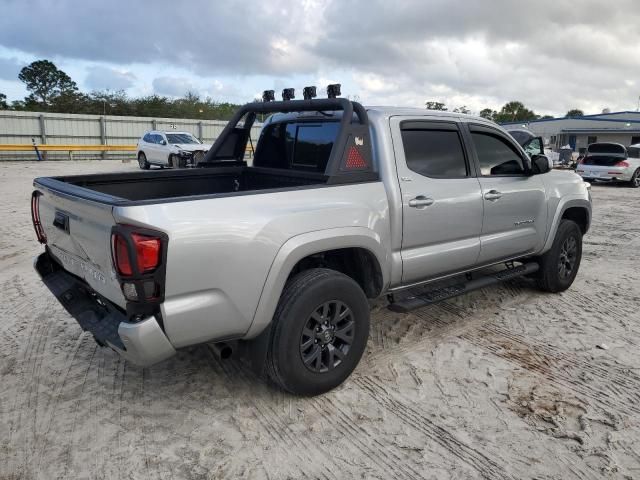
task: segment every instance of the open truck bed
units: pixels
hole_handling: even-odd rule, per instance
[[[326,184],[328,177],[322,173],[254,167],[241,165],[237,166],[222,166],[203,169],[148,171],[109,174],[38,178],[35,183],[49,189],[93,201],[114,205],[141,204],[160,201],[176,201],[194,197],[225,196],[252,193],[265,190],[272,191],[297,187],[301,188]]]

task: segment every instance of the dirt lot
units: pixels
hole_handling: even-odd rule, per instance
[[[206,347],[192,348],[159,365],[144,370],[121,361],[111,350],[98,348],[40,284],[31,266],[32,258],[42,249],[36,242],[29,215],[29,198],[33,176],[135,169],[135,165],[116,162],[53,162],[45,163],[2,163],[0,174],[0,479],[107,478],[327,478],[461,478],[518,478],[559,479],[640,478],[640,190],[594,185],[594,223],[585,241],[583,263],[574,287],[562,295],[542,295],[524,280],[490,288],[406,315],[390,313],[381,303],[375,306],[368,349],[357,371],[346,384],[325,396],[309,399],[289,396],[261,382],[236,361],[218,361]]]

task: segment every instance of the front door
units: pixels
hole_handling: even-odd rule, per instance
[[[402,199],[403,234],[401,255],[403,268],[402,283],[407,285],[474,267],[480,250],[479,234],[482,226],[482,199],[480,185],[465,151],[461,134],[457,123],[438,120],[426,120],[422,117],[392,117],[391,122],[393,140],[395,147],[396,163]]]
[[[539,175],[530,175],[526,174],[524,153],[507,135],[498,130],[488,126],[470,125],[470,134],[474,148],[484,204],[484,218],[480,240],[481,244],[479,263],[490,263],[535,252],[542,248],[546,233],[547,207],[544,185]]]

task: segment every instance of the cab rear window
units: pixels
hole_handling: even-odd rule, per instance
[[[325,172],[332,148],[339,132],[340,126],[339,122],[332,121],[330,122],[284,122],[267,125],[262,132],[256,150],[253,166],[320,172]]]

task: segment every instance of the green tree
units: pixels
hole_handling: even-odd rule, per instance
[[[493,121],[497,113],[497,112],[489,108],[484,108],[486,109],[482,109],[479,113],[480,117]]]
[[[509,122],[528,121],[538,119],[539,117],[535,112],[525,107],[523,103],[518,101],[510,101],[504,105],[500,111],[496,113],[493,120],[499,123]]]
[[[447,111],[447,108],[444,103],[436,101],[427,101],[425,104],[427,109],[430,110]]]
[[[569,118],[576,117],[582,117],[584,116],[584,112],[582,110],[578,109],[571,109],[566,113],[565,117]]]
[[[545,116],[541,116],[540,119],[551,119],[555,118],[551,115],[543,115]]]
[[[19,73],[18,77],[25,85],[30,94],[25,100],[25,103],[36,102],[46,107],[50,105],[55,97],[63,94],[68,95],[78,91],[77,85],[66,73],[59,69],[51,62],[47,60],[38,60],[23,68]]]
[[[470,109],[468,109],[466,105],[464,105],[459,107],[458,107],[453,110],[454,113],[469,114],[471,113]]]
[[[8,109],[8,105],[6,101],[7,99],[6,95],[2,93],[0,93],[0,109]]]

